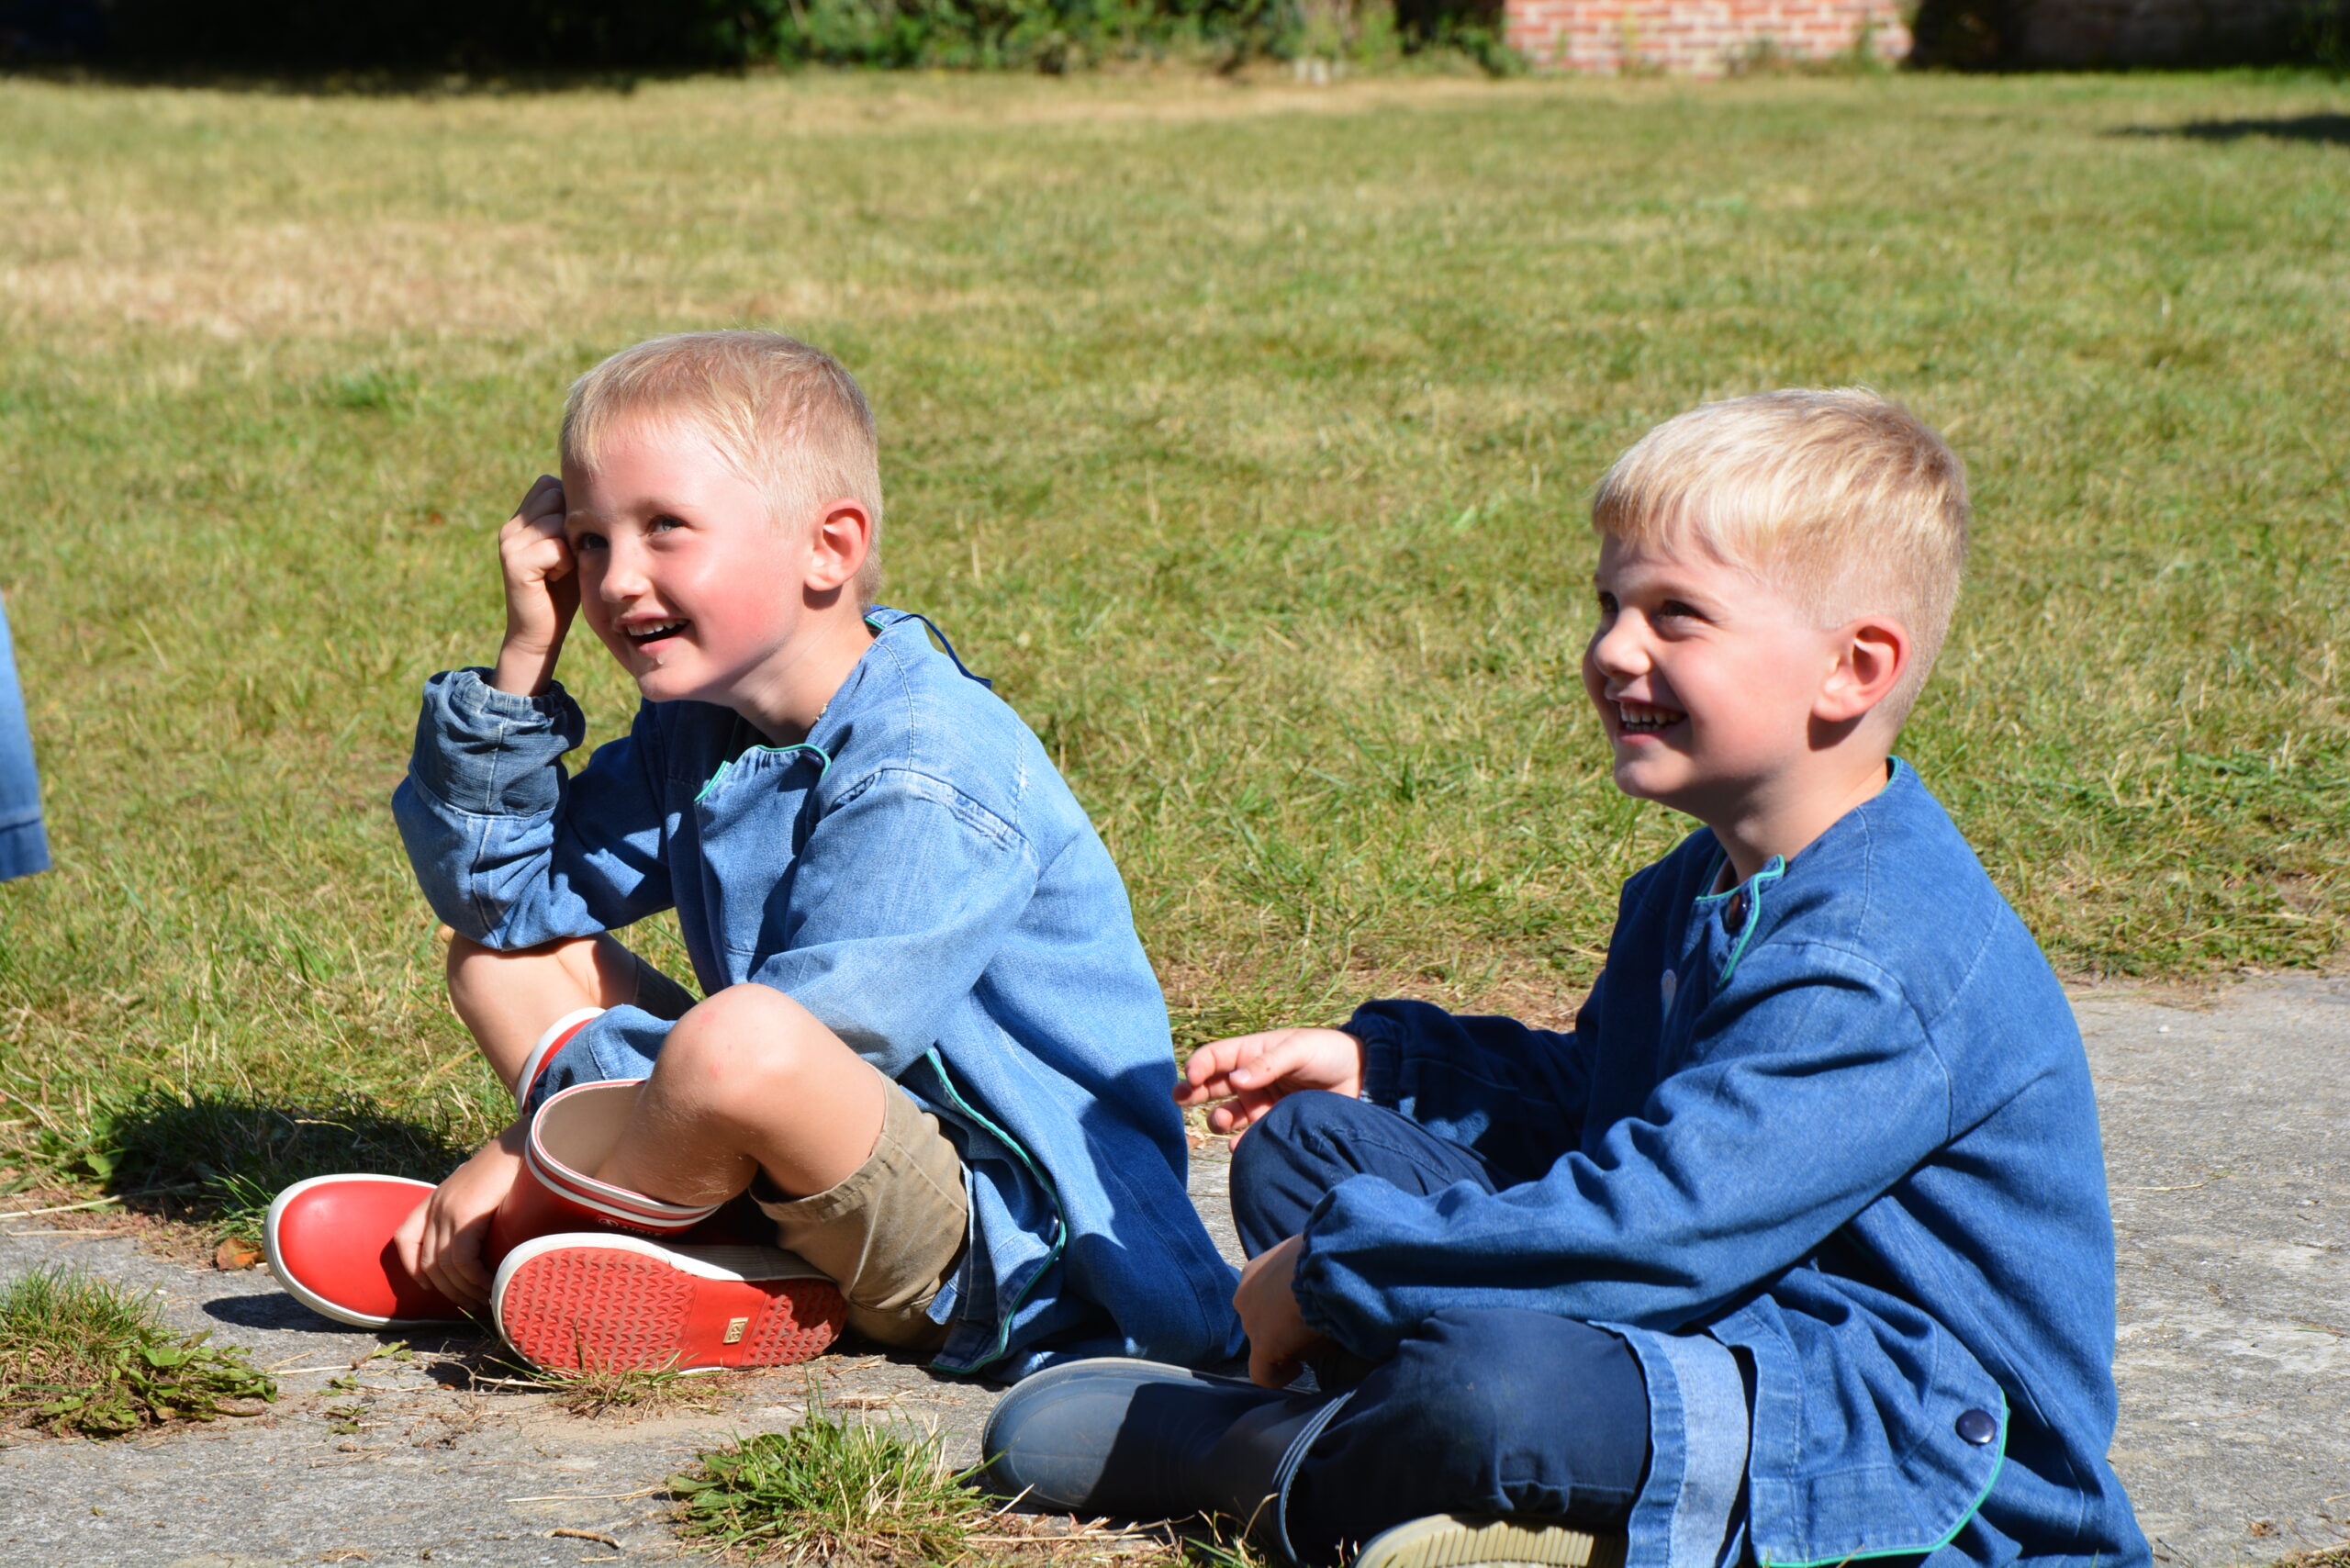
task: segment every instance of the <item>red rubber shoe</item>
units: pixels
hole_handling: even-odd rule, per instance
[[[385,1175],[347,1174],[315,1177],[291,1185],[277,1195],[267,1213],[263,1247],[271,1271],[291,1294],[319,1315],[357,1327],[424,1327],[465,1322],[465,1312],[428,1282],[411,1274],[398,1262],[390,1239],[400,1224],[435,1190],[431,1183]]]
[[[837,1285],[791,1253],[767,1246],[674,1246],[620,1234],[576,1233],[544,1237],[517,1246],[500,1264],[491,1294],[492,1313],[499,1331],[517,1352],[543,1370],[709,1370],[794,1365],[822,1352],[839,1336],[846,1307]]]

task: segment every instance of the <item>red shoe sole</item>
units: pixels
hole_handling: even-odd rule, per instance
[[[823,1351],[839,1337],[846,1305],[836,1285],[791,1255],[771,1248],[672,1246],[625,1236],[576,1233],[537,1238],[516,1249],[501,1263],[492,1293],[494,1318],[509,1345],[533,1364],[547,1370],[667,1370],[688,1372],[798,1364]]]

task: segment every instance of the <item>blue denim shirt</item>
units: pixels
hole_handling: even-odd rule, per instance
[[[2113,1242],[2097,1117],[2085,1054],[2066,999],[2036,945],[1915,773],[1897,762],[1888,786],[1796,856],[1718,894],[1722,852],[1705,830],[1626,884],[1605,970],[1569,1035],[1398,1002],[1366,1006],[1348,1025],[1367,1045],[1367,1095],[1491,1155],[1526,1183],[1491,1195],[1462,1185],[1425,1198],[1360,1177],[1337,1187],[1308,1223],[1296,1288],[1308,1322],[1363,1354],[1382,1355],[1429,1313],[1454,1306],[1523,1305],[1648,1335],[1703,1334],[1735,1352],[1750,1381],[1747,1541],[1764,1564],[1921,1555],[1935,1568],[2032,1560],[2128,1568],[2151,1558],[2106,1453],[2115,1425]]]
[[[928,640],[921,617],[876,609],[875,639],[801,745],[771,747],[729,709],[688,701],[643,704],[628,736],[600,747],[575,778],[558,761],[584,734],[580,710],[558,687],[532,699],[497,692],[474,670],[430,680],[409,774],[395,796],[395,814],[426,895],[440,917],[469,938],[508,950],[618,928],[674,905],[703,992],[751,981],[787,991],[941,1120],[966,1163],[972,1229],[964,1264],[931,1310],[952,1329],[934,1364],[942,1370],[1021,1376],[1058,1354],[1118,1352],[1197,1365],[1235,1353],[1241,1333],[1228,1302],[1235,1282],[1186,1196],[1187,1143],[1169,1091],[1176,1077],[1165,1007],[1111,857],[1036,739],[1012,710]],[[626,1006],[598,1016],[580,1036],[610,1078],[646,1072],[670,1025]]]
[[[28,876],[49,868],[50,860],[43,823],[39,786],[22,700],[17,679],[5,606],[0,606],[0,881]]]

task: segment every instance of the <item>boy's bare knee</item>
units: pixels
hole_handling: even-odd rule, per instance
[[[655,1067],[675,1090],[685,1090],[714,1110],[740,1104],[771,1114],[777,1105],[791,1103],[794,1089],[814,1064],[818,1053],[845,1049],[826,1028],[790,997],[764,984],[745,983],[721,990],[686,1012],[664,1041]]]

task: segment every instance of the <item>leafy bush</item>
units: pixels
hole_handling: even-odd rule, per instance
[[[199,65],[321,71],[376,69],[478,72],[565,68],[627,70],[821,64],[887,67],[1069,69],[1107,60],[1172,55],[1234,64],[1250,58],[1349,54],[1366,58],[1432,48],[1459,50],[1498,71],[1516,64],[1500,42],[1497,0],[396,0],[375,6],[329,6],[315,0],[219,0],[198,7],[175,0],[111,0],[105,9],[104,50],[120,62],[151,66]],[[49,9],[73,9],[65,0],[49,0]]]
[[[2338,73],[2350,66],[2350,0],[2301,0],[2281,8],[2266,20],[2233,18],[2223,9],[2210,10],[2202,35],[2188,41],[2182,57],[2167,63],[2193,66],[2274,63],[2314,64]],[[2028,54],[2027,31],[2035,0],[1919,0],[1912,26],[1915,42],[1912,63],[1956,69],[2015,69],[2036,63]]]

